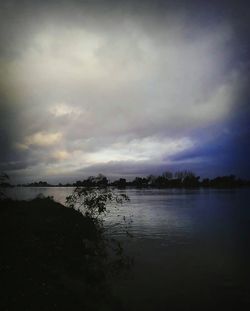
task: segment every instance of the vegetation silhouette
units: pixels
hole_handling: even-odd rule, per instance
[[[0,200],[6,198],[7,198],[7,197],[3,190],[1,189],[5,188],[12,187],[10,183],[9,182],[9,176],[5,173],[1,173],[0,176]]]
[[[1,196],[0,239],[1,255],[0,262],[0,276],[3,286],[0,296],[0,310],[6,310],[88,310],[122,310],[122,306],[112,293],[112,277],[121,275],[132,263],[132,259],[124,255],[123,249],[120,242],[106,237],[102,217],[108,210],[107,204],[120,205],[129,200],[128,196],[115,193],[116,191],[103,187],[85,189],[79,188],[74,189],[73,194],[66,199],[68,208],[54,201],[52,197],[43,197],[42,195],[30,201],[15,201]]]
[[[185,170],[173,173],[169,171],[164,172],[160,175],[150,175],[146,177],[135,177],[132,181],[128,181],[124,178],[120,178],[114,181],[110,181],[107,177],[101,174],[97,175],[96,177],[92,176],[82,180],[79,180],[73,183],[67,183],[65,184],[61,183],[54,185],[49,184],[45,181],[42,181],[25,184],[20,184],[16,186],[23,187],[84,187],[89,188],[113,186],[111,187],[123,189],[127,187],[142,188],[196,188],[200,187],[207,188],[225,188],[248,187],[250,186],[250,180],[247,180],[238,178],[234,175],[219,176],[215,178],[211,179],[207,178],[202,179],[193,172],[191,171]]]

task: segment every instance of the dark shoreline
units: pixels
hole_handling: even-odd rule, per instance
[[[200,176],[196,176],[194,173],[187,171],[176,173],[178,177],[173,177],[173,174],[169,172],[164,173],[160,176],[155,176],[151,175],[147,177],[137,177],[132,181],[128,181],[124,178],[121,178],[112,182],[105,176],[101,174],[95,177],[91,176],[86,179],[77,181],[73,183],[68,183],[64,184],[60,183],[56,184],[50,184],[45,181],[34,182],[26,184],[11,185],[11,184],[6,182],[0,184],[0,187],[70,187],[84,187],[88,188],[103,187],[112,187],[120,189],[127,188],[144,188],[161,189],[182,188],[186,189],[193,188],[235,188],[250,187],[250,180],[247,180],[238,178],[234,175],[219,176],[215,178],[211,179],[207,178],[200,180]]]
[[[107,260],[103,246],[99,229],[93,220],[84,216],[79,212],[71,208],[67,208],[49,198],[37,199],[29,201],[2,200],[0,211],[0,245],[1,249],[0,268],[1,283],[0,310],[94,310],[105,309],[114,310],[120,307],[110,291],[107,278],[108,273]]]

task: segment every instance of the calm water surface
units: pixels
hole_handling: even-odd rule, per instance
[[[178,189],[156,190],[140,190],[130,189],[125,191],[129,196],[131,201],[118,210],[111,210],[105,220],[107,226],[121,221],[120,225],[110,233],[125,240],[125,249],[135,260],[135,264],[127,276],[117,282],[115,289],[116,293],[122,299],[126,310],[217,310],[225,307],[229,310],[250,310],[250,206],[250,189],[226,190],[206,189],[188,190]],[[64,203],[66,196],[72,192],[73,188],[19,188],[9,190],[16,198],[31,199],[41,192],[45,195],[53,195],[55,200]],[[124,237],[124,225],[121,220],[125,216],[129,223],[129,232],[135,236],[128,241]]]

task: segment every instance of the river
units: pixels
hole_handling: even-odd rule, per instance
[[[115,293],[122,299],[125,310],[217,310],[225,307],[230,310],[249,308],[250,304],[250,267],[250,189],[235,189],[231,190],[213,189],[144,189],[119,190],[127,193],[131,201],[118,210],[112,209],[105,219],[106,224],[121,222],[111,234],[124,240],[125,251],[134,258],[135,262],[129,273],[115,284]],[[66,198],[74,189],[61,187],[59,188],[17,188],[8,190],[10,195],[18,199],[30,199],[41,193],[54,196],[54,200],[64,203]],[[129,231],[134,237],[125,240],[123,219],[124,215],[127,221]]]

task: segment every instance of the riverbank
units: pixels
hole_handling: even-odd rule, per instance
[[[89,218],[84,217],[81,213],[55,202],[50,198],[37,198],[30,201],[21,201],[5,200],[1,201],[0,216],[0,245],[1,249],[0,270],[1,285],[0,310],[107,310],[112,310],[120,307],[109,290],[107,278],[108,272],[105,250],[98,226]]]

